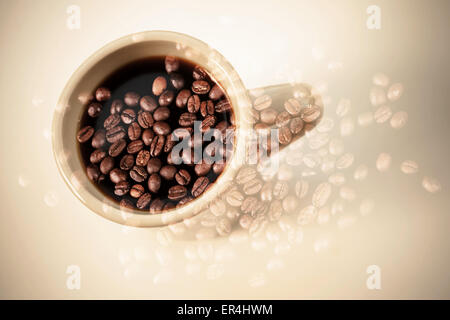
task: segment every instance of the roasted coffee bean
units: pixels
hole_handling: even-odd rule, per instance
[[[153,112],[158,106],[156,101],[153,97],[149,96],[145,96],[140,99],[140,106],[144,111]]]
[[[164,212],[165,211],[175,208],[176,206],[173,202],[169,202],[165,204],[163,208]]]
[[[225,161],[224,163],[214,163],[212,168],[214,173],[217,174],[218,174],[222,173],[226,165]]]
[[[153,119],[156,121],[162,121],[167,120],[170,116],[170,109],[164,106],[161,106],[156,109],[153,114]]]
[[[280,144],[285,145],[289,143],[292,139],[292,134],[289,128],[285,127],[281,127],[278,131],[278,140]]]
[[[193,125],[197,118],[196,114],[195,113],[185,112],[186,113],[182,113],[179,118],[179,125],[183,126],[184,127],[189,127]]]
[[[300,133],[303,128],[304,122],[303,124],[303,120],[299,117],[296,117],[292,119],[289,126],[290,128],[291,133],[295,135]]]
[[[150,203],[151,199],[151,194],[149,193],[143,193],[139,198],[136,203],[137,208],[141,209],[145,209]]]
[[[241,205],[240,210],[245,214],[249,214],[252,216],[254,216],[254,212],[258,203],[258,199],[255,197],[249,197],[245,198]]]
[[[279,127],[287,126],[289,122],[291,117],[290,116],[288,112],[284,111],[280,113],[279,113],[276,119],[276,125]]]
[[[138,122],[141,127],[145,129],[149,128],[150,127],[154,124],[154,120],[152,115],[149,111],[145,111],[138,114]]]
[[[200,112],[203,117],[205,117],[208,115],[213,115],[215,110],[213,102],[210,100],[205,101],[201,102],[200,108]]]
[[[158,135],[153,138],[153,139],[150,146],[150,155],[153,157],[159,156],[161,153],[163,149],[165,142],[165,137],[161,135]]]
[[[192,192],[191,190],[192,195],[196,198],[200,196],[207,188],[209,184],[209,179],[206,177],[199,177],[195,182],[192,188]]]
[[[166,153],[169,153],[172,149],[175,144],[177,144],[177,142],[172,139],[172,135],[170,135],[166,140],[163,151]]]
[[[137,140],[130,142],[127,147],[127,152],[131,154],[134,154],[138,152],[142,149],[144,145],[142,140]]]
[[[280,200],[284,199],[287,195],[289,191],[289,186],[287,182],[285,181],[277,181],[274,185],[273,190],[273,194],[275,199]]]
[[[123,123],[128,124],[132,123],[136,118],[136,114],[134,110],[132,109],[124,109],[126,110],[122,111],[121,118],[123,122]]]
[[[104,150],[100,149],[96,149],[91,153],[90,158],[91,163],[92,163],[96,164],[100,162],[106,157],[106,153]]]
[[[224,93],[222,89],[216,83],[211,89],[209,93],[209,98],[213,100],[218,100],[224,96]]]
[[[197,113],[200,108],[201,101],[198,95],[193,95],[189,97],[187,101],[187,108],[190,113]]]
[[[93,102],[89,104],[88,109],[87,111],[89,116],[95,118],[96,116],[97,118],[100,113],[102,109],[102,105],[101,104],[96,102]]]
[[[187,185],[189,184],[191,180],[191,176],[188,171],[184,169],[180,169],[175,175],[175,179],[179,185]]]
[[[165,204],[166,203],[162,200],[158,198],[157,198],[153,200],[150,205],[149,212],[152,214],[156,213],[160,213],[162,210]]]
[[[214,125],[216,121],[216,117],[213,115],[207,115],[204,120],[201,122],[200,127],[201,132],[205,132],[209,130]]]
[[[101,101],[100,102],[109,100],[111,96],[111,91],[108,89],[104,87],[101,87],[97,89],[95,95],[97,101]]]
[[[125,181],[122,181],[118,183],[115,185],[114,195],[115,194],[118,196],[123,196],[128,193],[130,189],[130,185],[129,182]]]
[[[150,174],[157,173],[161,169],[162,163],[160,159],[158,158],[152,158],[148,161],[147,166],[147,172]]]
[[[150,158],[150,152],[146,150],[140,150],[136,157],[136,165],[141,166],[146,166]]]
[[[122,199],[119,204],[121,209],[132,210],[134,209],[133,203],[130,200],[126,199]]]
[[[149,129],[145,129],[142,134],[142,139],[144,143],[146,146],[150,146],[152,142],[155,135],[153,131],[154,130]]]
[[[125,155],[124,155],[120,161],[119,168],[120,166],[120,169],[128,171],[129,170],[134,166],[134,156],[129,154]]]
[[[272,103],[272,99],[269,95],[265,94],[267,95],[263,95],[255,99],[253,106],[255,110],[260,111],[261,111],[270,107]]]
[[[257,133],[260,133],[265,134],[263,133],[269,134],[270,132],[271,127],[265,123],[259,122],[254,125],[254,129],[255,129]]]
[[[168,198],[171,200],[180,200],[186,196],[187,194],[187,188],[181,185],[176,185],[169,188],[168,193]]]
[[[167,83],[166,79],[162,76],[158,76],[154,81],[152,87],[152,91],[155,96],[159,96],[160,95],[165,91],[167,87]]]
[[[290,114],[294,116],[300,113],[300,111],[302,107],[300,103],[297,99],[293,98],[291,98],[286,101],[284,105],[286,111]]]
[[[125,138],[126,134],[125,129],[121,126],[117,126],[113,128],[106,131],[106,140],[110,143],[114,143],[120,140],[121,139]]]
[[[179,108],[184,108],[186,105],[191,94],[190,90],[186,89],[182,89],[178,94],[176,98],[176,106]]]
[[[170,105],[174,99],[175,97],[175,93],[171,90],[165,90],[160,96],[158,101],[160,106],[165,107]]]
[[[130,125],[128,128],[128,136],[131,141],[132,141],[136,140],[140,138],[142,129],[141,128],[138,123],[134,122],[130,124]]]
[[[280,200],[273,200],[270,204],[268,212],[268,217],[270,221],[278,221],[281,217],[283,213],[282,204]]]
[[[112,103],[110,107],[110,114],[120,114],[122,111],[124,107],[124,103],[120,100],[119,99],[115,99]]]
[[[221,99],[215,106],[215,110],[220,113],[222,112],[226,112],[230,110],[231,110],[231,105],[228,99]]]
[[[203,80],[197,80],[192,83],[191,89],[194,93],[199,94],[206,94],[209,92],[210,88],[210,86],[208,82]]]
[[[153,193],[158,193],[159,190],[161,186],[161,177],[158,173],[155,173],[151,174],[148,180],[148,189]]]
[[[161,121],[156,121],[153,126],[153,130],[157,135],[164,136],[169,134],[171,130],[169,125],[167,122]]]
[[[276,121],[278,113],[273,109],[271,108],[267,108],[269,109],[262,110],[260,114],[260,118],[261,122],[265,123],[269,125],[273,124]]]
[[[126,181],[127,177],[127,175],[125,172],[118,168],[115,168],[110,171],[109,175],[111,182],[113,182],[115,184],[120,183],[118,182]]]
[[[199,176],[204,176],[208,174],[211,169],[212,165],[212,164],[202,161],[204,162],[196,164],[194,169],[196,174]]]
[[[100,170],[103,174],[107,175],[114,167],[114,160],[112,157],[108,156],[101,161],[100,166]]]
[[[195,66],[192,75],[195,80],[202,80],[206,78],[207,76],[207,74],[205,70],[199,66]]]
[[[110,145],[108,153],[111,157],[115,157],[121,154],[124,149],[125,149],[126,145],[126,141],[123,139],[121,139],[111,145]]]
[[[159,173],[164,179],[169,180],[173,180],[177,171],[176,167],[172,165],[166,165],[161,168]]]
[[[321,114],[321,111],[319,107],[314,105],[313,106],[305,108],[302,109],[300,113],[301,118],[304,122],[309,123],[313,122],[319,118]]]
[[[139,198],[145,192],[145,188],[142,185],[138,184],[134,184],[131,188],[129,192],[131,197],[135,198]]]
[[[97,183],[101,174],[99,169],[97,165],[91,164],[86,167],[86,173],[89,179],[94,182]]]
[[[180,200],[179,201],[177,205],[176,206],[176,207],[180,207],[189,202],[193,200],[194,200],[194,198],[190,196],[187,196],[185,197]]]
[[[252,195],[256,194],[261,190],[262,186],[262,181],[258,179],[254,179],[245,183],[242,187],[243,192],[247,195]]]
[[[168,74],[176,71],[179,69],[180,63],[178,59],[178,58],[171,56],[166,56],[165,59],[165,68]]]
[[[102,147],[105,145],[106,139],[106,131],[103,129],[98,129],[94,134],[92,138],[91,144],[93,148],[97,149]]]
[[[121,117],[117,114],[112,114],[105,119],[104,124],[104,128],[107,130],[109,130],[116,126],[120,123],[121,119]]]
[[[183,88],[185,83],[184,80],[183,76],[177,73],[172,73],[169,75],[170,81],[172,85],[175,89],[179,90]]]
[[[250,166],[245,166],[240,169],[235,178],[235,181],[239,184],[244,184],[256,178],[257,174],[257,172],[255,168]]]
[[[144,167],[135,165],[130,171],[130,177],[135,181],[139,183],[143,182],[148,176],[148,174],[145,168]]]
[[[88,141],[93,135],[94,133],[94,129],[90,126],[86,126],[84,127],[78,131],[77,138],[77,139],[80,143],[84,143]]]
[[[139,104],[140,96],[138,93],[134,92],[129,92],[125,94],[124,99],[125,104],[130,107],[134,107],[138,105]]]

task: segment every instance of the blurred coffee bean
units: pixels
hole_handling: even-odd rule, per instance
[[[138,184],[134,184],[131,188],[129,192],[131,197],[135,198],[139,198],[145,192],[145,188],[142,185]]]
[[[153,193],[158,193],[159,190],[161,186],[161,178],[159,174],[158,173],[155,173],[151,174],[148,180],[148,186],[149,190]]]
[[[104,146],[106,141],[106,132],[104,129],[100,129],[96,131],[95,131],[94,135],[93,135],[91,144],[93,148],[98,149],[96,148],[100,148]]]
[[[191,94],[190,90],[186,89],[182,89],[178,94],[176,98],[176,105],[178,108],[182,108],[186,107],[188,100],[191,95]]]
[[[255,99],[253,106],[254,106],[255,110],[260,111],[261,111],[270,107],[272,103],[272,98],[268,95],[264,95]]]
[[[110,114],[119,114],[123,111],[124,107],[124,103],[120,100],[119,99],[115,99],[111,104],[110,109]]]
[[[134,107],[138,105],[139,104],[140,96],[138,93],[134,92],[129,92],[125,94],[124,99],[125,104],[130,107]]]
[[[100,149],[97,149],[93,151],[90,156],[90,162],[96,164],[100,162],[106,157],[106,153],[104,150]]]
[[[166,165],[162,167],[161,166],[160,172],[159,172],[162,177],[167,180],[173,180],[177,171],[176,167],[172,165]]]
[[[136,157],[136,165],[141,166],[146,166],[150,158],[150,152],[147,150],[140,150]]]
[[[140,103],[141,108],[145,111],[152,112],[158,107],[156,100],[153,97],[149,96],[145,96],[141,98]]]
[[[291,98],[286,101],[284,105],[285,109],[290,115],[294,116],[300,113],[301,107],[302,107],[300,103],[297,99],[293,98]]]
[[[114,167],[114,160],[112,157],[108,156],[101,161],[100,166],[100,170],[103,174],[107,175]]]
[[[178,58],[171,56],[166,56],[165,59],[165,68],[168,74],[176,71],[179,69],[180,63],[178,59]]]
[[[149,129],[145,129],[142,134],[142,140],[146,146],[150,146],[152,142],[155,135],[153,131],[154,130]]]
[[[152,158],[148,161],[147,166],[147,171],[149,174],[158,173],[162,166],[162,163],[160,159],[158,158]]]
[[[199,66],[196,66],[193,71],[193,78],[196,80],[202,80],[206,78],[207,76],[207,74],[205,70]]]
[[[139,198],[136,203],[137,208],[141,209],[145,209],[150,203],[151,199],[151,194],[149,193],[143,193]]]
[[[110,171],[109,175],[111,182],[113,182],[115,184],[120,183],[118,182],[126,181],[127,177],[127,175],[125,172],[118,168],[115,168]]]
[[[184,169],[180,169],[175,175],[175,179],[179,185],[187,185],[189,184],[191,180],[191,176],[188,171]]]
[[[224,93],[222,89],[216,83],[211,89],[209,93],[209,98],[212,100],[217,100],[221,99],[224,95]]]
[[[121,181],[115,185],[115,188],[114,193],[118,196],[122,196],[128,193],[130,189],[130,187],[129,182],[125,181]]]
[[[101,174],[99,169],[97,165],[91,164],[86,167],[86,173],[89,179],[94,182],[98,182],[99,178]]]
[[[102,109],[102,105],[101,104],[96,102],[93,102],[89,104],[88,109],[87,111],[89,116],[95,118],[96,116],[97,118],[100,113]]]
[[[116,126],[120,123],[121,119],[121,117],[117,114],[112,114],[105,119],[104,124],[104,128],[107,130],[109,130]]]
[[[96,100],[100,102],[109,100],[111,96],[111,91],[108,89],[104,87],[101,87],[97,89],[95,94]]]
[[[172,85],[175,89],[179,90],[183,88],[185,83],[184,80],[183,76],[177,73],[172,73],[169,75],[170,81]]]
[[[163,121],[168,119],[170,115],[170,111],[169,108],[163,106],[156,109],[153,114],[153,117],[155,121]]]
[[[153,82],[152,91],[155,96],[159,96],[160,95],[165,91],[167,87],[167,83],[166,79],[162,76],[158,76]]]
[[[170,105],[174,99],[175,97],[175,93],[171,90],[165,90],[160,96],[158,101],[160,106],[165,107]]]

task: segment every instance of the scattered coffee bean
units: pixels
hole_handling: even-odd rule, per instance
[[[88,141],[93,135],[94,133],[94,129],[90,126],[86,126],[79,130],[79,131],[77,135],[77,139],[80,143],[84,143]]]
[[[140,128],[146,129],[152,126],[154,122],[154,120],[152,115],[149,111],[145,111],[138,114],[138,124],[142,127]]]
[[[124,107],[124,103],[121,100],[117,99],[113,101],[110,107],[110,114],[120,114],[122,111]]]
[[[109,89],[102,87],[101,87],[97,89],[95,95],[97,101],[101,102],[109,100],[111,96],[111,93]]]
[[[114,160],[112,157],[108,156],[101,161],[100,166],[100,170],[103,174],[107,175],[114,167]]]
[[[167,87],[167,83],[166,79],[162,76],[158,76],[153,82],[152,91],[155,96],[159,96],[160,95],[165,91]]]
[[[115,184],[120,183],[118,182],[126,181],[127,177],[126,173],[120,169],[119,168],[115,168],[111,170],[109,174],[111,182],[112,182]]]
[[[131,169],[133,167],[134,163],[134,156],[129,154],[126,155],[121,158],[120,162],[120,166],[119,164],[120,169],[127,171]]]
[[[102,105],[101,104],[96,102],[92,102],[88,107],[88,109],[87,111],[89,116],[95,118],[96,116],[97,118],[100,113],[102,109]]]
[[[96,164],[100,162],[106,157],[106,153],[105,151],[100,149],[93,150],[95,151],[91,153],[90,158],[90,162]]]
[[[140,96],[138,93],[134,92],[129,92],[125,94],[124,99],[125,104],[130,107],[134,107],[138,105],[139,104]]]
[[[138,184],[134,184],[131,188],[129,192],[131,197],[135,198],[139,198],[145,192],[145,188],[142,185]]]
[[[145,129],[142,134],[142,139],[144,143],[146,146],[150,146],[152,142],[155,135],[153,131],[154,130],[149,129]]]
[[[184,169],[180,169],[175,175],[175,179],[179,185],[187,185],[189,184],[191,180],[191,176],[188,171]]]
[[[112,114],[105,119],[104,124],[104,128],[107,130],[109,130],[113,128],[119,124],[121,120],[121,117],[117,114]]]
[[[210,86],[208,82],[203,80],[197,80],[192,83],[192,85],[191,89],[194,93],[199,94],[205,94],[209,92],[210,88]]]
[[[197,118],[195,114],[195,113],[186,112],[186,113],[181,114],[179,120],[179,125],[183,126],[184,127],[188,127],[193,125]]]
[[[148,180],[148,186],[149,190],[153,193],[158,193],[159,190],[161,186],[161,177],[158,173],[154,173],[152,174],[151,174]]]
[[[130,189],[130,186],[129,182],[125,181],[121,181],[115,185],[115,188],[114,193],[118,196],[123,196],[128,193]]]
[[[160,171],[162,164],[161,160],[158,158],[152,158],[148,161],[147,166],[147,172],[150,174],[156,173]]]
[[[175,93],[171,90],[165,90],[160,96],[158,101],[160,106],[165,107],[170,105],[174,99],[175,97]]]
[[[201,102],[200,108],[200,112],[203,117],[205,117],[209,115],[214,115],[215,109],[213,102],[210,100],[205,101]]]
[[[138,123],[134,122],[130,124],[130,125],[128,128],[128,136],[131,141],[133,141],[139,139],[141,135],[141,131],[142,131],[141,127]]]
[[[178,70],[180,65],[180,61],[175,57],[171,56],[166,56],[165,59],[165,68],[168,74]]]
[[[187,194],[187,190],[185,186],[180,185],[176,185],[169,188],[168,193],[168,198],[172,200],[180,200],[186,196]]]
[[[195,66],[192,75],[195,80],[204,80],[207,76],[207,74],[205,70],[199,66]]]
[[[159,172],[162,177],[167,180],[173,180],[177,171],[176,167],[172,165],[168,165],[161,167],[160,172]]]
[[[203,162],[195,165],[195,173],[199,176],[203,176],[207,175],[210,170],[212,166],[211,164],[204,162]]]
[[[121,154],[123,150],[124,150],[126,146],[126,141],[123,139],[121,139],[116,142],[110,145],[108,153],[111,157],[115,157]]]
[[[295,135],[300,133],[302,130],[304,125],[302,120],[300,117],[296,117],[292,119],[290,123],[290,129],[291,133]]]
[[[200,108],[201,101],[200,100],[199,96],[195,94],[195,95],[190,96],[187,101],[187,108],[190,113],[197,113]]]
[[[205,191],[209,184],[209,179],[206,177],[199,177],[195,182],[192,188],[192,192],[191,190],[192,195],[196,198],[198,197]]]
[[[156,101],[153,97],[149,96],[145,96],[141,98],[140,102],[140,106],[144,111],[153,112],[158,106]]]
[[[217,100],[221,99],[224,95],[224,93],[222,89],[216,83],[211,89],[209,93],[209,98],[212,100]]]
[[[175,89],[179,90],[183,88],[185,83],[182,75],[177,73],[172,73],[169,75],[170,81],[172,85]]]
[[[178,94],[176,98],[176,106],[179,108],[184,108],[186,105],[191,94],[190,90],[186,89],[182,89]]]
[[[136,157],[136,165],[141,166],[146,166],[150,158],[150,152],[146,150],[140,150]]]
[[[158,135],[153,138],[153,139],[150,146],[150,154],[152,157],[156,157],[160,155],[163,149],[165,142],[165,137],[162,135]]]
[[[130,171],[130,177],[135,181],[139,183],[140,183],[147,179],[148,175],[148,174],[145,168],[141,166],[135,165]]]
[[[228,99],[222,99],[216,104],[215,108],[217,113],[226,112],[230,110],[231,110],[231,104],[230,104]]]
[[[87,175],[90,180],[94,182],[98,182],[100,175],[100,171],[97,165],[91,164],[87,166],[86,171]]]
[[[130,142],[127,147],[127,152],[131,154],[134,154],[142,150],[143,146],[144,145],[142,140],[137,140]]]
[[[165,120],[169,119],[170,113],[170,109],[164,106],[161,106],[156,109],[153,114],[153,117],[155,121],[165,121]]]
[[[143,193],[139,198],[136,203],[137,208],[141,209],[145,209],[150,203],[151,199],[151,194],[149,193]]]
[[[94,135],[93,135],[91,144],[93,148],[97,149],[102,147],[105,145],[106,139],[106,132],[104,129],[100,129],[96,131],[95,131]]]
[[[121,126],[117,126],[106,131],[106,140],[110,143],[114,143],[124,138],[125,138],[126,134],[125,129]]]

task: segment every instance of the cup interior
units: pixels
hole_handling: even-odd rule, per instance
[[[54,154],[59,170],[70,189],[87,207],[96,213],[108,219],[122,224],[141,227],[161,226],[177,222],[195,215],[205,209],[207,205],[226,189],[239,166],[240,161],[245,155],[244,136],[237,133],[243,129],[250,129],[250,124],[242,120],[244,116],[243,112],[251,106],[246,90],[236,72],[220,53],[198,40],[183,34],[163,31],[150,31],[127,36],[114,41],[99,50],[86,60],[75,72],[66,85],[61,95],[54,115],[52,133]],[[204,68],[214,80],[220,84],[225,91],[232,105],[235,118],[236,133],[233,157],[228,162],[224,171],[205,193],[198,198],[181,207],[157,214],[151,214],[120,208],[118,203],[107,197],[87,178],[79,153],[76,136],[83,111],[98,86],[111,74],[128,63],[150,57],[170,55],[188,60]]]

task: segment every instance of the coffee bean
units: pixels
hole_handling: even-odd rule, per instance
[[[285,181],[278,181],[274,184],[273,191],[274,198],[280,200],[286,197],[289,191],[289,186],[287,182]]]
[[[132,109],[124,109],[126,110],[122,111],[121,118],[123,122],[123,123],[128,124],[132,123],[136,118],[136,114],[134,110]]]
[[[285,127],[281,127],[278,131],[278,140],[280,144],[285,145],[289,143],[292,139],[292,134],[289,128]]]
[[[97,118],[100,113],[102,109],[102,105],[101,104],[96,102],[93,102],[89,104],[88,109],[87,111],[89,116],[95,118],[96,116]]]
[[[155,173],[151,174],[148,180],[148,189],[153,193],[158,193],[159,190],[161,186],[161,177],[158,173]]]
[[[197,113],[200,108],[200,103],[201,105],[200,99],[198,95],[193,95],[189,97],[187,101],[187,108],[190,113]]]
[[[294,98],[291,98],[286,101],[284,105],[286,111],[293,116],[299,114],[302,106],[298,100]]]
[[[129,182],[125,181],[121,181],[115,185],[115,188],[114,193],[118,196],[123,196],[129,192],[130,188]]]
[[[179,200],[183,198],[187,195],[187,188],[181,185],[176,185],[169,188],[168,193],[168,198],[171,200]]]
[[[119,168],[120,166],[120,169],[128,171],[129,170],[133,167],[134,163],[134,159],[133,155],[127,154],[128,155],[124,155],[120,161]]]
[[[191,89],[194,93],[199,94],[206,94],[209,92],[210,88],[210,86],[208,82],[203,80],[197,80],[192,83]]]
[[[165,137],[161,135],[158,135],[153,138],[153,139],[150,146],[150,155],[153,157],[159,156],[163,149],[165,142]]]
[[[133,210],[134,208],[133,204],[130,200],[126,199],[122,199],[119,204],[122,211],[124,209],[129,210]]]
[[[107,130],[109,130],[116,126],[120,123],[121,119],[121,117],[117,114],[112,114],[105,119],[104,124],[104,128]]]
[[[140,106],[144,111],[153,112],[157,107],[158,106],[156,101],[153,97],[149,96],[145,96],[140,99]]]
[[[128,128],[128,136],[131,141],[133,141],[139,139],[141,134],[142,129],[141,128],[138,123],[134,122],[130,124],[130,125]]]
[[[126,105],[130,107],[134,107],[138,105],[139,104],[140,96],[138,93],[134,92],[127,92],[124,97],[124,101]]]
[[[205,117],[209,115],[213,115],[215,110],[213,102],[210,100],[205,101],[201,102],[200,108],[200,112],[203,117]]]
[[[253,218],[248,214],[243,214],[239,219],[239,225],[244,229],[249,229],[253,221]]]
[[[273,124],[276,121],[278,113],[273,109],[272,108],[268,108],[266,109],[261,111],[260,116],[260,120],[264,123],[268,124],[269,125]]]
[[[91,144],[93,148],[97,149],[103,147],[106,141],[106,131],[103,129],[98,129],[94,134],[92,138]]]
[[[145,192],[145,188],[142,185],[138,184],[134,184],[131,188],[129,192],[131,197],[135,198],[139,198]]]
[[[101,161],[100,166],[100,170],[103,174],[107,175],[113,169],[114,165],[114,160],[112,157],[108,156]]]
[[[171,90],[165,90],[160,96],[158,101],[160,106],[165,107],[165,106],[169,106],[171,104],[175,97],[175,93]]]
[[[228,99],[221,99],[215,106],[215,110],[220,113],[222,112],[226,112],[231,110],[231,105]]]
[[[110,99],[111,95],[111,91],[109,89],[102,87],[101,87],[97,89],[95,94],[96,100],[101,102]]]
[[[145,111],[138,114],[138,122],[141,127],[145,129],[146,129],[152,126],[154,122],[154,120],[152,115],[149,111]]]
[[[248,166],[245,166],[240,169],[235,178],[236,183],[239,184],[244,184],[256,178],[257,174],[256,168]]]
[[[216,121],[216,117],[213,115],[207,115],[204,120],[201,122],[200,127],[201,132],[205,132],[209,130],[214,125]]]
[[[280,200],[273,200],[270,204],[268,213],[268,217],[270,221],[278,221],[281,217],[283,213],[282,204]]]
[[[272,103],[272,98],[268,95],[263,95],[255,99],[253,106],[255,110],[260,111],[261,111],[270,107]]]
[[[212,166],[211,164],[204,162],[196,164],[194,169],[196,174],[199,176],[204,176],[208,174]]]
[[[94,133],[94,129],[90,126],[86,126],[79,130],[79,131],[77,135],[77,139],[80,143],[84,143],[88,141],[93,135]]]
[[[126,134],[125,129],[121,126],[117,126],[106,131],[106,140],[110,143],[114,143],[124,138],[125,138]]]
[[[163,166],[160,170],[160,174],[164,179],[169,180],[173,180],[177,171],[177,169],[172,165],[165,165],[167,166]]]
[[[268,182],[265,182],[261,189],[260,193],[260,197],[262,201],[271,201],[272,199],[272,182],[270,181],[266,181]]]
[[[135,181],[139,183],[143,182],[148,176],[148,174],[145,168],[141,166],[135,165],[130,171],[130,177]]]
[[[121,154],[123,150],[124,150],[126,146],[126,141],[123,139],[121,139],[119,140],[111,145],[110,145],[108,153],[111,157],[115,157]]]
[[[145,129],[142,134],[142,139],[144,143],[146,146],[150,146],[152,142],[155,135],[153,131],[154,130],[149,129]]]
[[[193,200],[194,200],[194,198],[190,196],[187,196],[185,197],[180,200],[179,201],[177,205],[176,206],[176,207],[180,207],[189,202]]]
[[[149,212],[152,214],[156,213],[160,213],[162,210],[165,204],[166,203],[162,200],[158,198],[157,198],[153,200],[150,205]]]
[[[153,116],[154,120],[157,121],[163,121],[168,119],[170,115],[170,111],[168,107],[162,106],[163,107],[159,107],[154,111]]]
[[[184,108],[186,105],[191,94],[190,90],[186,89],[182,89],[178,94],[176,98],[176,106],[179,108]]]
[[[258,201],[256,197],[248,197],[246,198],[245,198],[240,207],[241,211],[245,214],[249,214],[253,217],[254,213],[256,207],[258,203]]]
[[[169,153],[172,149],[173,147],[177,142],[172,139],[172,135],[170,135],[166,140],[163,151],[166,153]]]
[[[199,177],[195,182],[192,188],[192,192],[191,190],[192,195],[196,198],[200,196],[207,188],[209,184],[209,179],[206,177]]]
[[[150,152],[146,150],[140,150],[136,157],[136,165],[141,166],[146,166],[150,158]]]
[[[224,96],[224,93],[222,89],[216,83],[211,89],[209,93],[209,98],[212,100],[218,100]]]
[[[222,173],[226,165],[225,161],[224,163],[214,163],[212,168],[214,173],[217,174],[218,174]]]
[[[96,164],[100,162],[106,157],[106,153],[105,151],[100,149],[96,149],[91,153],[90,158],[91,163],[92,163]]]
[[[196,80],[202,80],[206,78],[207,76],[207,74],[205,70],[199,66],[195,66],[194,70],[193,71],[193,78]]]
[[[261,180],[257,179],[253,179],[244,184],[242,188],[244,193],[247,195],[252,195],[256,194],[260,191],[262,187],[262,183]]]
[[[156,134],[162,136],[168,135],[170,132],[170,127],[168,123],[163,121],[156,121],[153,126],[153,130],[155,133]]]
[[[148,161],[147,166],[147,172],[150,174],[157,173],[161,169],[162,163],[160,159],[158,158],[152,158]]]
[[[137,140],[130,142],[127,147],[127,152],[131,154],[134,154],[142,150],[143,146],[144,145],[142,140]]]
[[[166,202],[163,208],[164,212],[165,211],[175,208],[177,206],[172,202]]]
[[[292,119],[289,126],[290,128],[291,133],[295,135],[300,133],[303,128],[304,123],[300,117],[296,117]]]
[[[118,182],[126,181],[127,177],[127,176],[125,172],[118,168],[115,168],[110,171],[109,175],[111,182],[113,182],[115,184],[120,183]]]
[[[193,125],[197,118],[196,114],[195,113],[185,112],[186,113],[182,113],[179,118],[179,125],[183,126],[184,127],[189,127]]]
[[[261,235],[264,231],[268,223],[265,217],[266,216],[257,216],[252,222],[249,229],[249,234],[254,238],[255,238]]]
[[[191,179],[191,176],[188,171],[184,169],[180,169],[175,175],[175,179],[179,185],[186,185],[190,183]]]
[[[277,115],[276,121],[276,125],[279,127],[287,126],[289,122],[291,117],[290,116],[288,112],[284,111]]]
[[[183,88],[185,83],[184,80],[183,76],[177,73],[172,73],[169,75],[170,81],[172,85],[175,89],[179,90]]]
[[[310,123],[316,120],[320,117],[321,113],[321,111],[319,107],[314,105],[312,106],[307,108],[303,108],[301,111],[300,115],[303,121],[309,123]]]
[[[166,79],[162,76],[158,76],[153,82],[152,91],[155,96],[159,96],[160,95],[165,91],[167,87],[167,83]]]
[[[178,58],[171,56],[166,56],[165,59],[165,68],[168,74],[178,70],[180,65]]]
[[[97,183],[101,174],[99,169],[97,165],[91,164],[86,167],[86,173],[89,179],[94,182]]]
[[[117,99],[113,101],[110,107],[110,114],[120,114],[122,111],[124,107],[124,103],[121,100]]]
[[[145,209],[150,203],[151,199],[151,194],[149,193],[143,193],[139,198],[136,203],[137,208],[141,209]]]

